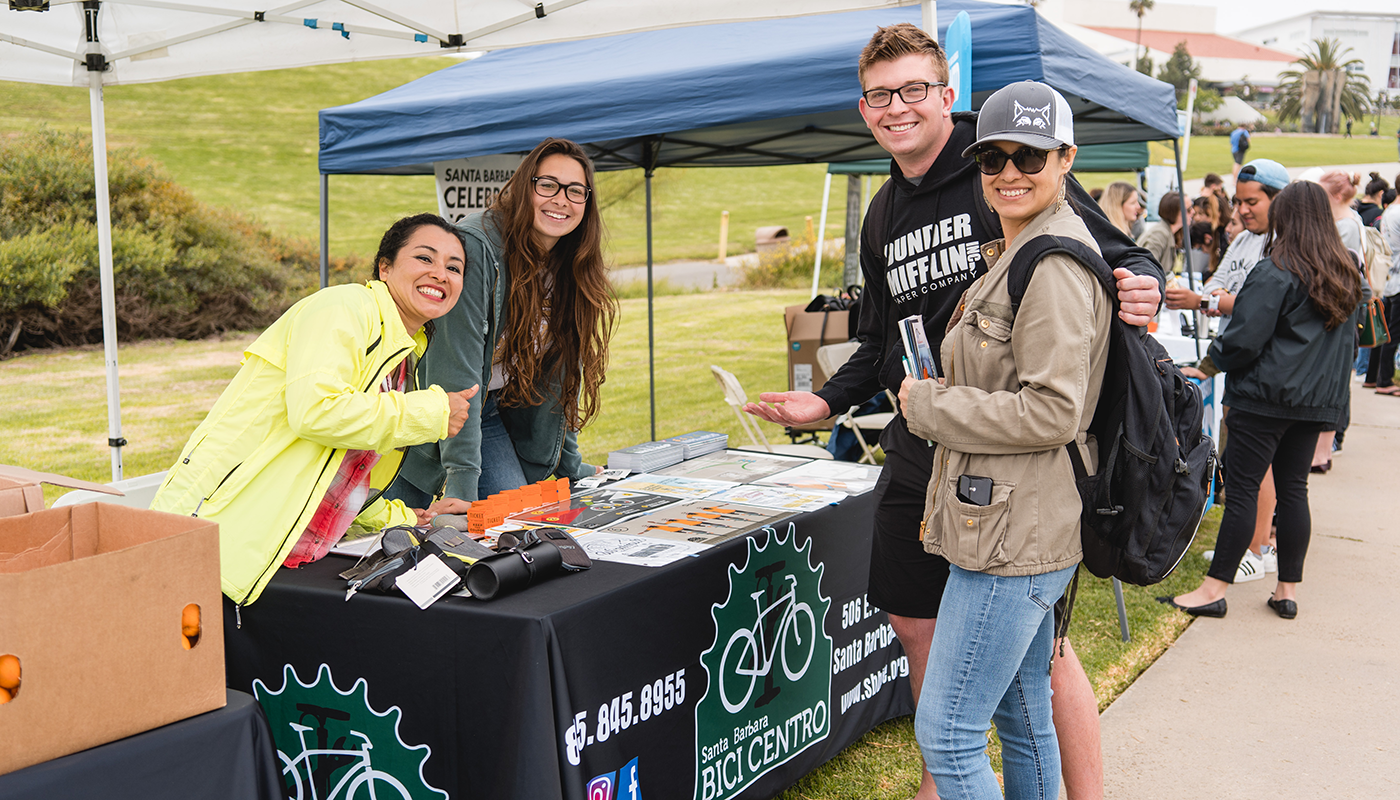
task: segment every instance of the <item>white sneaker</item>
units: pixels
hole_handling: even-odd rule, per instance
[[[1265,573],[1278,573],[1278,557],[1276,549],[1270,546],[1266,545],[1262,547],[1262,557]]]
[[[1208,550],[1203,553],[1203,557],[1206,562],[1209,563],[1213,562],[1213,557],[1215,552],[1212,548],[1212,550]]]
[[[1237,584],[1265,578],[1265,566],[1264,559],[1253,551],[1247,550],[1238,567],[1233,582]]]

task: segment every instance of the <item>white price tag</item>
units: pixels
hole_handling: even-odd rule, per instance
[[[400,576],[395,582],[395,586],[399,589],[421,609],[425,609],[444,595],[457,584],[459,577],[436,555],[431,555],[419,562],[417,566]]]

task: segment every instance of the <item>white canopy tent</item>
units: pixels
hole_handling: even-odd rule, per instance
[[[270,8],[259,0],[224,0],[217,6],[159,0],[9,0],[0,10],[0,80],[88,87],[90,95],[108,405],[108,433],[113,480],[121,480],[121,431],[103,87],[207,75],[447,53],[466,53],[705,23],[776,18],[861,9],[918,4],[916,0],[692,0],[683,3],[648,0],[395,0],[386,7],[359,0],[295,0]]]

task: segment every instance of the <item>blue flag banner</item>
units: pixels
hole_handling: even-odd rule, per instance
[[[972,111],[972,38],[970,17],[966,11],[958,13],[947,29],[945,50],[947,55],[949,71],[949,86],[955,90],[955,99],[951,111]]]

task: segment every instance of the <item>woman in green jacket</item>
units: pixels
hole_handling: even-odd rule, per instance
[[[449,222],[427,213],[398,221],[384,236],[375,260],[375,280],[324,289],[298,302],[246,349],[240,370],[187,443],[152,503],[152,509],[210,519],[219,522],[222,588],[239,605],[255,601],[280,564],[295,566],[323,557],[356,518],[369,527],[417,523],[423,514],[379,495],[397,470],[401,448],[450,436],[462,427],[476,386],[451,393],[435,385],[416,391],[413,364],[428,346],[424,327],[452,307],[460,293],[464,256],[461,240]]]
[[[580,146],[567,140],[550,138],[538,145],[525,159],[489,210],[466,217],[457,224],[466,241],[466,268],[460,301],[438,323],[438,341],[419,366],[420,381],[486,387],[486,397],[456,436],[412,448],[389,495],[417,508],[432,505],[434,513],[462,513],[470,502],[553,475],[575,479],[594,474],[599,469],[581,461],[575,433],[597,414],[616,306],[601,250],[603,227],[593,190],[593,165]]]

